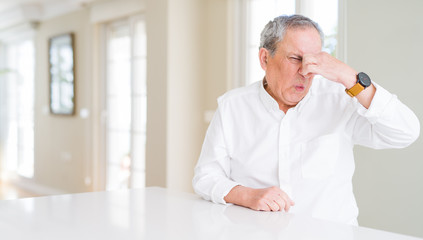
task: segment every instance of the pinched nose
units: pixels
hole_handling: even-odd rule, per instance
[[[314,78],[315,74],[311,73],[309,73],[305,74],[305,75],[299,72],[299,78],[300,82],[305,83],[303,82],[310,81]]]
[[[313,73],[304,71],[302,67],[300,67],[298,71],[299,75],[303,78],[308,80],[313,78],[316,75],[314,74]]]
[[[305,80],[312,80],[316,74],[312,73],[309,68],[305,67],[303,66],[305,65],[301,65],[298,70],[298,74]]]

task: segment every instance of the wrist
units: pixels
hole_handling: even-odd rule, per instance
[[[357,82],[354,86],[350,88],[346,88],[345,91],[349,96],[353,97],[357,96],[357,95],[368,87],[371,86],[371,82],[370,78],[366,73],[362,72],[361,72],[357,74],[356,79],[357,77]]]
[[[357,72],[353,70],[353,71],[350,72],[346,74],[345,75],[341,82],[347,90],[353,87],[357,82]]]
[[[253,203],[252,197],[254,194],[255,189],[247,187],[241,185],[237,185],[230,191],[228,195],[224,198],[227,203],[230,203],[246,207],[251,208],[251,207]]]
[[[224,199],[226,202],[227,203],[232,203],[237,205],[241,205],[246,201],[245,199],[247,194],[244,192],[247,190],[246,187],[240,185],[236,185],[238,186],[233,187],[230,191],[224,198]]]
[[[251,191],[254,189],[240,185],[237,186],[238,195],[237,193],[238,200],[237,198],[238,202],[236,204],[243,206],[248,206],[250,205],[251,197]]]

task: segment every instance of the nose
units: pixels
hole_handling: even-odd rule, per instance
[[[315,74],[304,69],[304,68],[302,64],[299,67],[298,72],[302,79],[307,80],[311,80],[315,75]]]
[[[299,71],[300,79],[303,81],[309,81],[313,79],[315,75],[316,74],[311,73],[308,73],[304,75],[303,73]]]
[[[300,64],[298,71],[298,72],[302,79],[306,79],[308,74],[305,74],[303,70],[303,66],[301,65]]]

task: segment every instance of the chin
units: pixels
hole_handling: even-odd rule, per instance
[[[306,95],[306,93],[302,92],[304,93],[298,94],[296,94],[295,97],[292,98],[291,100],[293,101],[290,101],[296,104],[302,100]]]

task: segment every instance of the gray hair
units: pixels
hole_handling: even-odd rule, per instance
[[[277,44],[282,41],[288,29],[309,28],[315,28],[318,32],[320,36],[323,47],[324,39],[324,35],[320,27],[317,23],[310,19],[304,16],[300,15],[282,15],[275,18],[267,24],[264,28],[261,33],[260,41],[260,45],[259,49],[264,48],[268,50],[273,57],[277,48]]]

